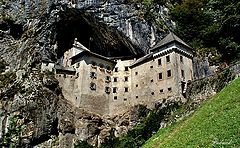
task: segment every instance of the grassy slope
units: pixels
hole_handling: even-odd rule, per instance
[[[177,123],[175,123],[168,127],[164,129],[160,129],[156,134],[145,143],[144,148],[152,147],[173,148],[180,147],[184,148],[207,147],[240,147],[240,77],[231,83],[218,94],[211,99],[204,103],[193,115],[186,119]]]

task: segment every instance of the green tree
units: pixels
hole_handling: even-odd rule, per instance
[[[240,29],[240,1],[236,0],[222,1],[224,0],[184,0],[176,2],[170,10],[170,14],[172,18],[176,23],[176,28],[175,30],[176,34],[192,45],[194,49],[199,49],[209,51],[209,49],[216,49],[221,55],[223,61],[229,62],[235,59],[239,58]]]

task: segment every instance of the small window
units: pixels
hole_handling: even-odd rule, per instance
[[[114,96],[114,100],[117,100],[117,96]]]
[[[159,80],[162,80],[163,78],[163,74],[161,73],[159,73]]]
[[[118,80],[118,78],[116,77],[114,77],[114,82],[117,82]]]
[[[184,70],[181,70],[182,79],[183,78],[185,78],[185,75]]]
[[[127,101],[127,98],[124,98],[124,101]]]
[[[61,77],[61,75],[57,75],[60,77]]]
[[[116,72],[118,72],[118,67],[117,67],[113,70]]]
[[[158,65],[162,65],[161,59],[158,59]]]
[[[90,72],[90,77],[94,79],[98,78],[97,77],[97,73],[93,72]]]
[[[90,89],[92,90],[96,90],[96,84],[94,83],[90,83]]]
[[[64,74],[64,78],[68,77],[66,76],[68,75]]]
[[[138,84],[136,84],[136,87],[138,87]]]
[[[128,80],[128,76],[125,76],[124,81],[127,82]]]
[[[153,79],[150,81],[153,82]]]
[[[163,100],[163,103],[167,102],[166,101],[165,97]]]
[[[168,70],[167,72],[167,76],[170,77],[172,76],[171,71],[172,70]]]
[[[129,70],[127,66],[125,67],[125,71],[128,71]]]
[[[180,62],[183,63],[183,56],[180,56]]]
[[[170,56],[168,56],[170,55],[166,56],[166,62],[170,62]]]
[[[105,92],[108,94],[110,94],[111,90],[110,92],[110,87],[105,87]]]
[[[97,63],[93,61],[91,62],[92,66],[96,66],[97,64]]]
[[[172,90],[171,86],[169,89],[168,87],[168,91],[171,92]]]
[[[125,92],[128,92],[128,87],[125,87]]]
[[[117,93],[117,87],[113,87],[113,93]]]
[[[150,66],[151,70],[153,67],[154,66]]]
[[[152,92],[151,95],[154,95],[154,92]]]
[[[138,96],[135,97],[138,98]]]
[[[80,63],[77,63],[76,68],[79,68],[80,67]]]
[[[135,75],[138,75],[138,72],[135,72]]]
[[[106,76],[105,80],[106,78],[106,82],[110,82],[111,81],[111,77],[110,76]]]
[[[160,89],[160,93],[163,93],[163,89]]]

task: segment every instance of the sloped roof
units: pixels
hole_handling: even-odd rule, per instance
[[[154,46],[151,50],[155,50],[154,49],[162,47],[168,44],[173,42],[177,42],[191,49],[192,49],[192,48],[177,36],[173,33],[171,31],[169,34]]]
[[[55,68],[57,70],[67,71],[72,72],[76,72],[75,68],[71,67],[64,67],[60,65],[55,65],[54,69]]]
[[[133,63],[130,65],[130,68],[136,67],[137,66],[152,58],[153,58],[153,54],[151,53],[148,54],[138,59]]]
[[[85,50],[85,51],[82,52],[70,58],[73,60],[73,61],[85,55],[89,55],[105,60],[113,63],[117,63],[107,57],[103,56],[93,52]]]

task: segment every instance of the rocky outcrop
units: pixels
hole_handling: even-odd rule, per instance
[[[1,28],[3,34],[6,33],[14,38],[9,40],[21,39],[20,43],[15,43],[16,48],[24,50],[30,41],[31,46],[43,56],[54,59],[56,53],[61,54],[72,45],[74,38],[76,37],[87,47],[107,56],[118,56],[130,54],[139,54],[143,52],[147,52],[147,49],[153,45],[157,41],[167,32],[166,26],[172,27],[172,23],[167,17],[167,9],[164,7],[157,4],[152,7],[148,7],[140,3],[123,1],[120,0],[116,1],[109,0],[105,1],[98,0],[94,1],[77,1],[66,1],[64,0],[60,1],[48,0],[38,1],[40,0],[28,1],[24,0],[20,1],[14,1],[3,0],[1,7],[2,13]],[[12,42],[6,41],[4,45]],[[30,40],[34,37],[34,41]]]
[[[107,56],[141,55],[168,31],[167,26],[172,28],[172,22],[167,19],[167,11],[164,7],[157,4],[151,7],[145,5],[140,3],[118,0],[117,1],[109,0],[104,1],[98,0],[93,1],[85,0],[63,0],[59,1],[53,0],[23,0],[17,1],[1,0],[0,5],[0,57],[4,59],[7,64],[1,72],[1,77],[5,80],[3,84],[1,78],[0,94],[0,137],[2,146],[16,145],[17,146],[40,146],[45,144],[54,146],[71,147],[75,141],[82,140],[86,140],[93,145],[98,146],[108,134],[112,127],[117,128],[115,135],[121,135],[138,122],[138,119],[130,112],[114,118],[104,117],[83,111],[75,108],[63,98],[58,83],[50,73],[40,73],[40,63],[44,59],[49,59],[56,62],[68,48],[70,48],[75,38],[91,50],[100,54]]]

